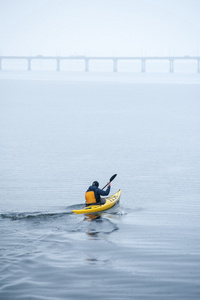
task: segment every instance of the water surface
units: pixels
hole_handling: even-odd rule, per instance
[[[148,80],[141,81],[121,80],[54,80],[50,77],[44,80],[0,79],[0,179],[1,183],[0,196],[0,299],[94,299],[200,299],[200,239],[199,235],[200,225],[199,215],[200,141],[199,137],[200,121],[200,86],[184,80],[173,83],[169,81],[156,83]],[[121,205],[93,220],[81,215],[72,214],[71,210],[84,202],[84,193],[93,180],[98,180],[103,187],[114,173],[118,174],[111,186],[111,194],[122,188]]]

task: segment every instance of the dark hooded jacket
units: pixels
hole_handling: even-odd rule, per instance
[[[87,192],[92,191],[93,191],[95,195],[96,203],[101,203],[101,197],[99,196],[107,196],[109,194],[110,190],[110,186],[108,186],[106,191],[102,191],[104,190],[98,188],[97,186],[93,185],[89,187],[87,191]]]

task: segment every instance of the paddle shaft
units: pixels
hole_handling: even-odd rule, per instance
[[[117,175],[118,174],[114,174],[110,179],[110,180],[102,189],[102,190],[107,186],[109,185],[111,181],[115,180],[114,179]]]

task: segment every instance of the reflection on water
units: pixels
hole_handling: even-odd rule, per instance
[[[109,234],[117,230],[118,230],[118,226],[109,220],[99,215],[87,215],[86,217],[85,215],[84,221],[89,221],[89,222],[87,226],[86,232],[88,236],[97,237],[99,233],[104,234]]]
[[[86,262],[90,264],[91,265],[96,265],[100,264],[98,265],[103,265],[109,263],[109,260],[107,259],[103,260],[99,258],[93,257],[92,256],[87,258],[86,257]]]
[[[101,214],[85,214],[84,217],[85,222],[86,220],[89,221],[97,220],[97,219],[101,218]]]

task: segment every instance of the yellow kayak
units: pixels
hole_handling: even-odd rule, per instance
[[[94,213],[104,211],[109,209],[114,206],[114,205],[120,201],[121,191],[120,189],[118,192],[111,196],[105,198],[106,201],[105,204],[99,205],[91,205],[87,206],[82,209],[77,210],[73,210],[72,212],[78,214],[83,214]]]

